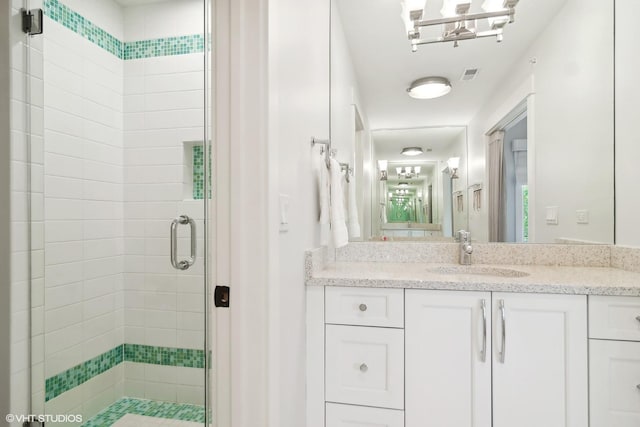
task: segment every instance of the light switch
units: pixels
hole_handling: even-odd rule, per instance
[[[577,210],[576,213],[576,220],[578,224],[588,224],[589,222],[589,211],[587,210]]]
[[[551,207],[546,207],[546,223],[549,225],[557,225],[558,223],[558,213],[559,209],[558,206],[549,206]]]
[[[279,203],[280,231],[283,232],[287,232],[289,229],[289,216],[290,196],[283,194],[279,194]]]

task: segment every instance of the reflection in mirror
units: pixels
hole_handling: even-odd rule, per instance
[[[504,26],[500,44],[495,37],[475,38],[465,31],[469,39],[460,40],[457,48],[449,41],[421,45],[412,53],[411,30],[401,18],[402,0],[331,0],[331,138],[339,159],[353,164],[359,193],[358,205],[364,239],[380,239],[393,227],[406,227],[403,236],[445,237],[458,228],[470,229],[474,241],[557,243],[613,243],[613,3],[596,0],[521,0],[516,4],[514,22]],[[464,148],[458,155],[436,155],[436,143],[446,139],[400,138],[416,129],[465,129]],[[422,12],[422,20],[440,19],[450,0],[429,0]],[[423,167],[422,181],[399,179],[396,167]],[[419,29],[420,41],[444,36],[442,25]],[[443,179],[449,157],[460,157],[457,179]],[[470,0],[469,14],[482,13],[485,0]],[[424,152],[412,158],[400,154],[403,147],[421,147]],[[387,161],[387,181],[380,180],[379,160]],[[399,182],[407,182],[410,191],[406,195],[397,193]],[[437,84],[429,89],[415,88],[425,80]],[[487,31],[488,22],[477,22],[476,31]],[[379,155],[387,149],[396,157]]]
[[[375,196],[371,215],[374,220],[373,236],[390,239],[405,238],[428,238],[432,240],[450,240],[454,230],[467,228],[467,220],[464,202],[460,196],[466,187],[466,129],[462,127],[436,127],[428,128],[389,130],[377,130],[372,132],[374,163],[377,167],[377,179],[373,183],[372,192]]]

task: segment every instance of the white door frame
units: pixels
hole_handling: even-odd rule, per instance
[[[217,350],[216,359],[214,416],[218,419],[218,427],[250,427],[267,426],[268,346],[267,341],[268,309],[268,249],[267,223],[268,201],[267,102],[268,0],[214,0],[214,55],[213,86],[215,135],[214,148],[214,202],[216,206],[212,209],[216,240],[212,246],[215,269],[212,285],[226,285],[230,287],[230,308],[216,310]]]

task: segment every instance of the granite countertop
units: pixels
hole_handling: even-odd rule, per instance
[[[312,273],[307,280],[308,286],[342,286],[392,288],[413,288],[443,290],[487,291],[510,292],[568,294],[597,295],[613,295],[640,296],[640,273],[632,272],[614,268],[602,267],[540,266],[534,265],[500,265],[478,264],[471,266],[471,271],[476,271],[483,274],[464,274],[465,267],[454,264],[359,262],[334,262],[327,264],[321,269]],[[527,273],[522,277],[506,277],[499,275],[505,273],[518,274]],[[463,272],[457,272],[460,267]]]

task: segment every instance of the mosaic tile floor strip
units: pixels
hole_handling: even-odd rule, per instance
[[[134,344],[122,344],[102,354],[51,377],[47,378],[45,382],[45,401],[49,401],[63,393],[72,389],[118,365],[124,361],[170,366],[198,368],[204,368],[204,350],[149,346]]]
[[[156,401],[124,397],[103,410],[90,420],[83,424],[83,427],[109,427],[128,414],[140,415],[166,419],[204,423],[205,413],[204,407],[195,405]]]
[[[129,42],[122,41],[62,3],[58,0],[44,0],[44,14],[53,20],[119,58],[125,60],[178,55],[204,52],[204,35],[200,34],[187,35]]]

